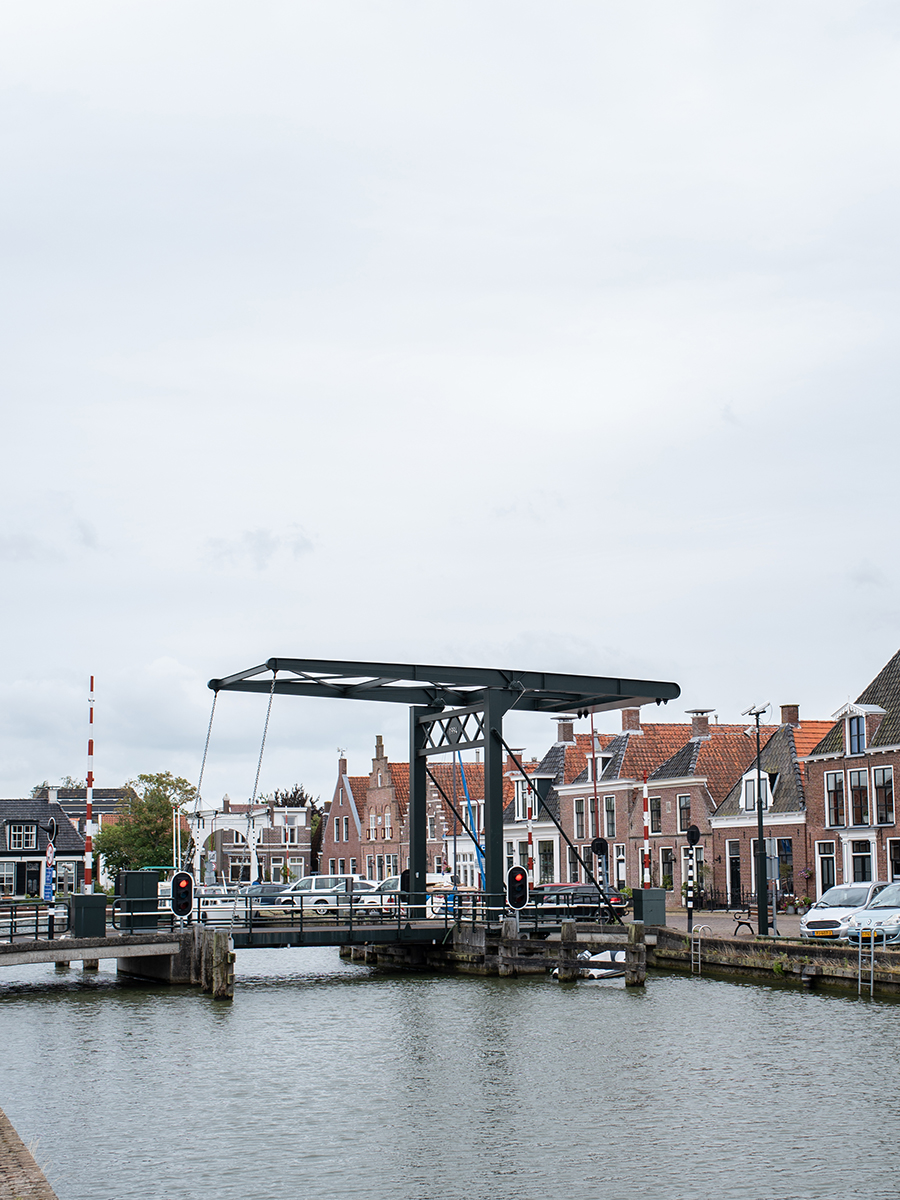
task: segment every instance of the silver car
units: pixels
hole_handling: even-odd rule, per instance
[[[858,911],[863,908],[889,884],[882,881],[873,881],[834,886],[826,891],[800,920],[800,937],[834,941],[847,939],[849,919]]]
[[[875,939],[876,944],[892,945],[900,942],[900,883],[895,883],[883,888],[869,903],[864,909],[853,914],[849,920],[847,936],[851,944],[868,943]]]
[[[284,908],[302,907],[305,911],[323,911],[351,904],[355,905],[364,893],[370,892],[374,887],[373,883],[358,875],[318,875],[301,878],[282,891],[273,899],[273,903]]]

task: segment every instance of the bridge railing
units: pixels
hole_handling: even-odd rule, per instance
[[[0,939],[11,942],[17,938],[46,939],[50,940],[68,931],[70,924],[70,909],[66,904],[49,901],[19,900],[0,901]]]

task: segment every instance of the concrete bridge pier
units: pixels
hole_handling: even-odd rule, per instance
[[[117,973],[131,977],[158,981],[163,983],[200,986],[204,991],[211,992],[214,998],[232,998],[234,993],[234,966],[235,956],[231,936],[227,930],[195,925],[174,933],[170,939],[179,945],[178,952],[117,959]]]

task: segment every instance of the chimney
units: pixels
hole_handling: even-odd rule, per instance
[[[57,802],[58,794],[58,789],[55,787],[49,787],[48,790],[48,802],[53,803]]]
[[[344,756],[339,759],[339,777],[341,778],[347,775],[347,760]]]
[[[223,796],[222,809],[223,813],[230,813],[230,797],[226,793],[224,797]]]
[[[781,704],[781,725],[799,726],[799,706],[795,704]]]
[[[569,715],[564,717],[556,718],[557,722],[557,743],[566,743],[571,744],[575,742],[573,721],[575,719]]]
[[[709,709],[694,709],[692,710],[686,710],[692,718],[692,740],[710,737],[709,714],[715,710]]]
[[[622,711],[622,732],[641,732],[640,712],[640,708],[624,708]]]

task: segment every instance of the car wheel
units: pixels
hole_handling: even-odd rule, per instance
[[[328,901],[321,899],[314,902],[314,908],[320,912],[328,908]]]

